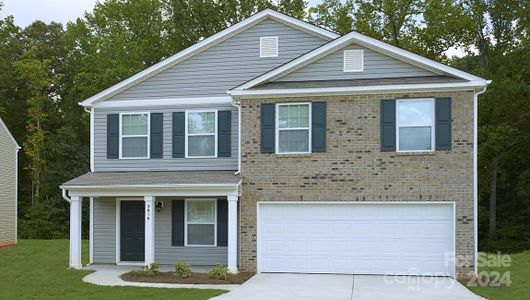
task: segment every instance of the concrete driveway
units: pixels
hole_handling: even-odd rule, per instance
[[[474,294],[455,280],[450,278],[406,276],[380,276],[358,275],[308,274],[258,274],[241,286],[226,294],[213,298],[217,300],[245,300],[249,299],[258,300],[290,300],[294,299],[315,300],[350,300],[354,299],[365,300],[376,299],[380,300],[407,299],[412,300],[416,299],[426,300],[430,299],[457,300],[477,300],[482,298]]]

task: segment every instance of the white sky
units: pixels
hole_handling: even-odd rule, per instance
[[[52,21],[61,22],[64,26],[69,21],[75,21],[78,17],[82,17],[85,11],[91,11],[98,0],[0,0],[4,5],[0,11],[0,19],[10,15],[14,16],[15,22],[19,27],[24,27],[36,20],[40,20],[49,23]],[[456,49],[452,48],[446,52],[450,56],[457,56],[461,57],[466,53],[461,49]],[[322,0],[309,0],[309,6],[313,6]]]

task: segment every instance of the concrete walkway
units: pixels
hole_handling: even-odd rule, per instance
[[[395,276],[382,276],[315,274],[258,274],[238,288],[229,293],[213,298],[217,300],[242,300],[246,299],[261,300],[273,299],[278,300],[290,300],[294,299],[315,300],[325,299],[330,300],[369,300],[373,299],[384,300],[396,300],[400,299],[417,300],[441,299],[446,300],[478,300],[483,299],[470,291],[455,280],[450,278]]]
[[[125,281],[120,278],[121,275],[127,272],[140,269],[141,267],[122,266],[110,265],[92,265],[82,268],[86,270],[94,270],[95,272],[88,275],[83,278],[83,281],[89,283],[106,286],[129,286],[144,287],[167,288],[187,288],[210,289],[219,289],[231,291],[236,288],[240,287],[240,285],[233,284],[219,285],[197,284],[178,284],[156,283],[133,282]],[[204,272],[209,269],[197,268],[193,268],[193,272]],[[161,267],[161,271],[169,271],[173,269],[170,267]]]

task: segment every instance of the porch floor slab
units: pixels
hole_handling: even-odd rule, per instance
[[[205,284],[178,284],[156,283],[132,282],[122,280],[120,276],[125,273],[134,270],[138,270],[142,268],[138,266],[102,265],[96,264],[98,265],[90,265],[83,268],[85,270],[94,270],[95,272],[88,275],[83,278],[83,281],[88,283],[105,286],[128,286],[145,287],[168,288],[186,288],[209,289],[219,289],[231,291],[241,286],[240,285],[234,284],[217,285]],[[211,268],[206,266],[192,266],[192,272],[206,272]],[[173,271],[173,266],[161,266],[160,271],[164,272]]]

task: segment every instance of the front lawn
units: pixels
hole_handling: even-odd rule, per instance
[[[530,251],[526,251],[520,253],[511,255],[512,261],[510,267],[506,268],[493,267],[491,268],[480,268],[478,273],[487,272],[497,272],[501,275],[509,270],[512,283],[509,286],[499,287],[467,287],[477,294],[492,300],[501,300],[505,299],[509,300],[520,299],[528,299],[530,292]]]
[[[107,287],[94,285],[82,282],[82,278],[92,271],[67,270],[68,262],[68,240],[20,240],[15,248],[0,249],[0,272],[1,276],[0,285],[0,299],[7,299],[140,299],[176,299],[196,300],[208,299],[226,292],[221,290],[156,288],[124,287]],[[86,264],[88,257],[88,243],[84,240],[83,247],[83,257]]]

